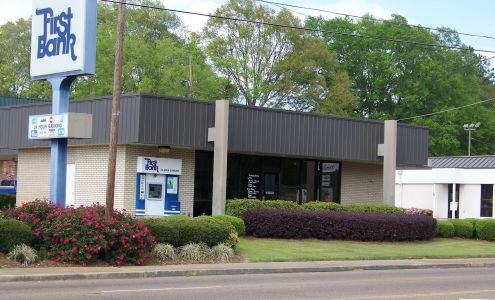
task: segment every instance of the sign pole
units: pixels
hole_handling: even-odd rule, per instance
[[[55,139],[51,139],[50,182],[50,203],[57,204],[61,207],[65,207],[66,193],[66,179],[67,157],[67,138],[59,138]],[[68,77],[57,77],[48,79],[52,86],[52,114],[58,114],[67,113],[69,110],[69,99],[70,87],[75,78],[73,75]]]

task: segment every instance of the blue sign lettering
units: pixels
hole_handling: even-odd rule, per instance
[[[145,166],[145,170],[150,171],[154,171],[158,172],[158,169],[157,160],[152,160],[148,158],[145,158],[146,162],[147,161]]]
[[[50,8],[36,9],[36,15],[43,15],[44,20],[43,23],[43,35],[38,37],[38,45],[37,58],[40,59],[46,56],[49,57],[68,54],[70,53],[73,62],[77,59],[74,49],[76,41],[76,35],[71,32],[71,20],[73,17],[70,6],[66,12],[62,12],[59,16],[54,16],[53,10]]]

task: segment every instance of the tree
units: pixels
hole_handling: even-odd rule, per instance
[[[30,77],[30,56],[31,34],[31,20],[21,19],[14,23],[8,22],[0,27],[0,95],[35,98],[36,97],[48,99],[51,94],[50,83],[43,81],[32,81]]]
[[[353,106],[355,99],[349,89],[350,85],[346,72],[340,66],[334,53],[330,52],[321,41],[300,30],[240,21],[235,19],[251,20],[257,22],[279,24],[296,27],[301,27],[300,21],[287,10],[283,9],[277,13],[264,6],[255,6],[251,0],[232,0],[216,10],[215,15],[233,19],[210,18],[203,31],[203,35],[207,53],[216,70],[235,85],[239,93],[238,102],[256,106],[283,107],[306,111],[310,110],[346,114]]]
[[[135,92],[141,92],[184,97],[188,95],[188,87],[185,83],[189,76],[188,57],[192,55],[194,78],[193,83],[195,91],[194,98],[201,99],[221,99],[225,97],[224,87],[227,82],[217,76],[206,62],[206,58],[199,46],[197,37],[193,36],[188,39],[181,38],[182,25],[177,16],[168,12],[154,9],[128,7],[126,15],[126,24],[124,48],[122,89],[124,93]],[[115,46],[115,29],[117,6],[100,4],[98,10],[97,45],[97,66],[95,75],[82,78],[74,85],[74,97],[79,98],[111,94]],[[150,6],[164,7],[159,1],[141,1]]]
[[[495,96],[493,82],[493,73],[485,62],[468,47],[462,43],[458,34],[453,30],[446,28],[440,28],[437,33],[427,29],[410,26],[405,18],[395,14],[391,20],[379,21],[367,16],[357,22],[343,18],[328,20],[320,18],[309,18],[306,25],[323,31],[318,36],[325,41],[329,49],[336,52],[352,80],[352,89],[359,99],[359,103],[354,111],[354,115],[367,118],[380,119],[399,119],[437,112],[452,108],[474,103]],[[429,155],[464,155],[467,151],[467,136],[462,127],[464,123],[481,122],[487,125],[493,123],[494,106],[488,103],[432,116],[411,119],[406,122],[430,127]],[[333,32],[413,41],[434,46],[429,46],[379,39],[366,38],[335,34]],[[479,148],[486,152],[472,152],[479,154],[492,154],[495,150],[495,145],[485,144]],[[495,138],[486,128],[481,128],[477,134],[486,138]],[[462,47],[464,50],[450,49],[445,47]]]
[[[141,92],[174,96],[188,96],[188,86],[180,83],[189,77],[188,57],[192,55],[193,60],[195,99],[225,99],[226,80],[218,77],[207,63],[205,55],[199,46],[199,39],[195,36],[184,38],[182,24],[176,15],[163,11],[145,8],[128,7],[127,11],[122,86],[123,93]],[[0,26],[0,87],[0,94],[13,96],[51,98],[51,88],[47,81],[31,81],[29,73],[30,53],[31,21],[20,19],[15,24],[9,23]],[[97,96],[110,95],[112,91],[115,47],[115,25],[117,21],[117,5],[100,3],[98,7],[96,75],[78,77],[72,86],[71,98],[78,99]],[[153,6],[163,6],[161,2],[144,0],[139,2]]]

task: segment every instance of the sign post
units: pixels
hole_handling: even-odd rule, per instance
[[[47,79],[52,85],[52,114],[64,114],[69,112],[69,99],[70,87],[77,75],[95,74],[96,38],[96,0],[33,0],[31,51],[31,79],[36,80]],[[51,140],[50,183],[50,202],[65,206],[67,154],[68,137],[54,138]],[[33,139],[31,131],[29,137]]]

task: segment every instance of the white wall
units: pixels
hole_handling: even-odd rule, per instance
[[[459,214],[459,218],[463,219],[464,218],[480,218],[481,200],[481,185],[474,185],[460,185],[459,205],[460,209]]]
[[[443,219],[447,219],[448,217],[448,185],[446,184],[435,184],[435,188],[436,194],[435,199],[436,197],[435,204],[434,217],[436,218]]]

